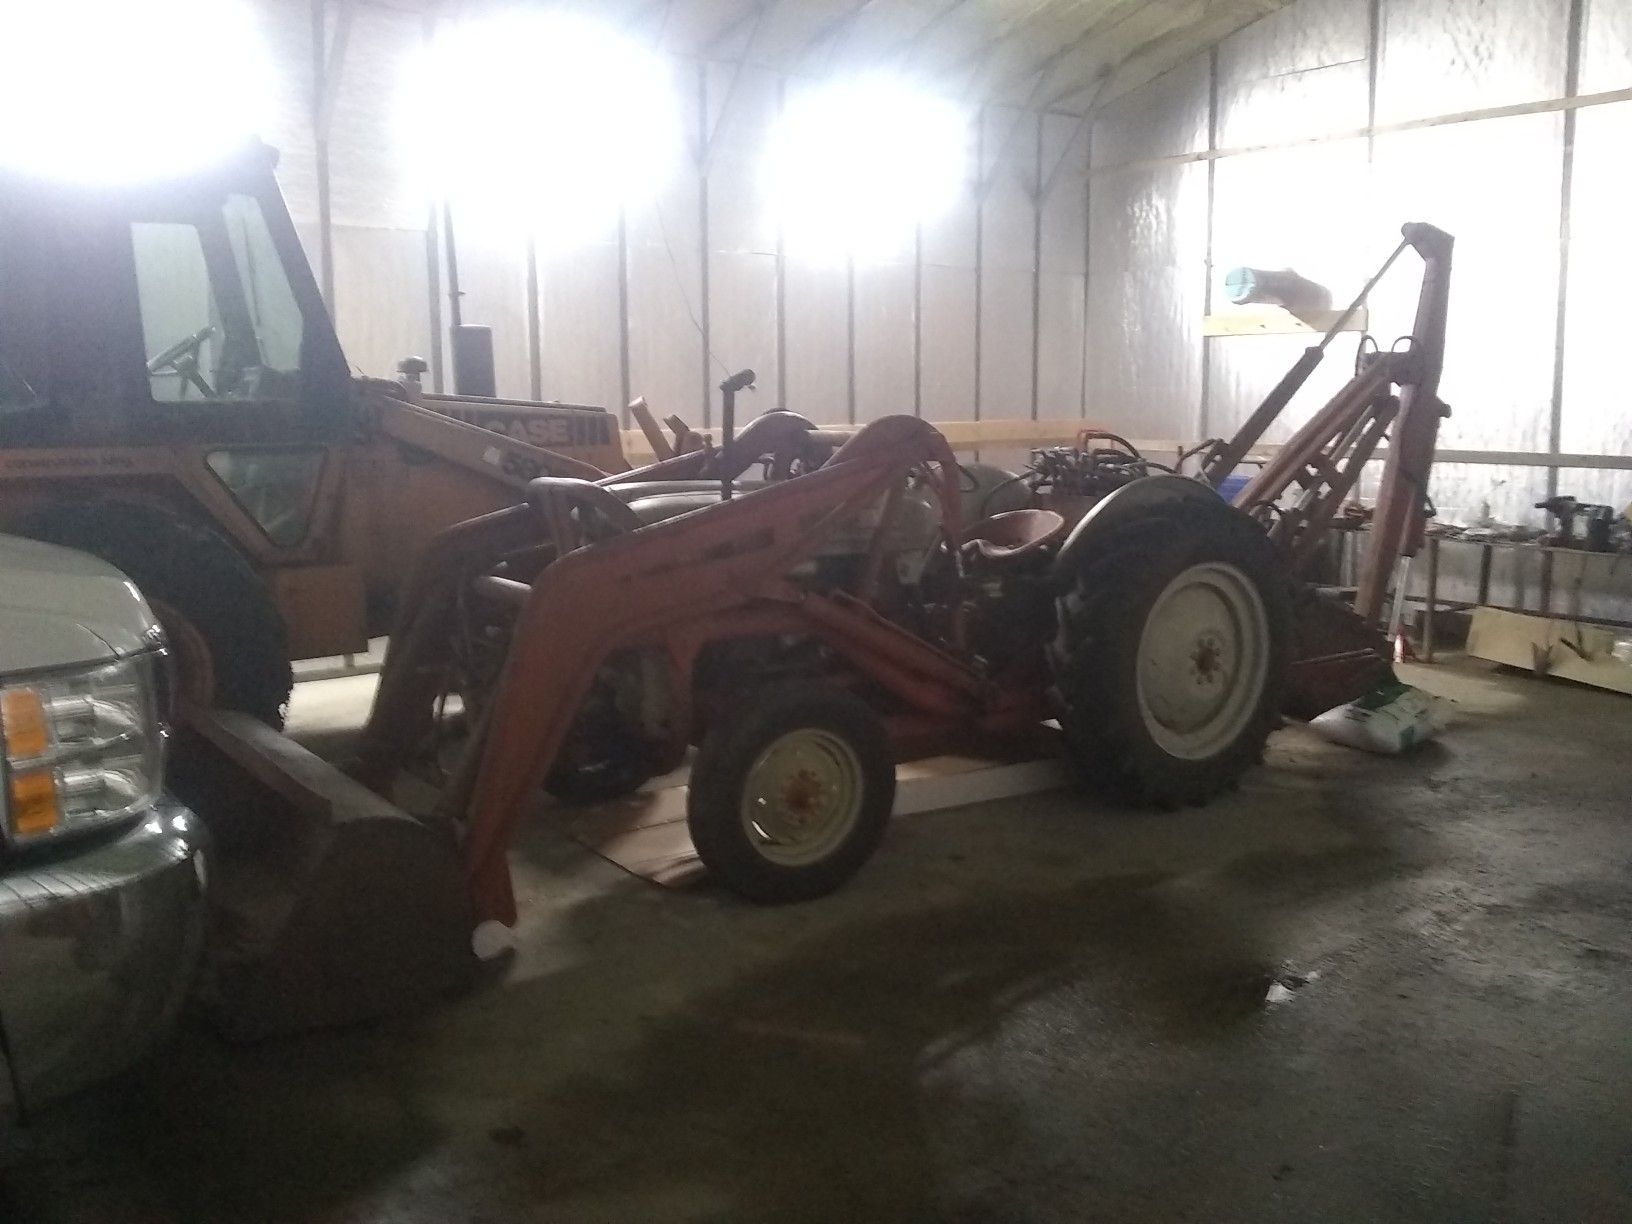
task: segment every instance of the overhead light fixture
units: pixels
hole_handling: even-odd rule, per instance
[[[128,182],[179,175],[219,160],[244,145],[261,126],[262,109],[273,95],[271,66],[250,10],[237,0],[54,0],[50,3],[0,3],[0,45],[5,51],[0,81],[0,166],[39,176],[83,182]]]
[[[789,252],[811,259],[886,259],[909,250],[916,226],[944,214],[964,190],[969,172],[971,120],[965,109],[902,78],[878,74],[828,82],[790,100],[772,133],[766,168],[769,198]]]
[[[621,211],[655,194],[672,171],[681,146],[679,116],[667,62],[653,50],[605,25],[565,12],[512,9],[442,24],[423,58],[412,66],[402,110],[408,136],[429,158],[432,191],[450,204],[461,224],[529,232],[547,249],[604,235]]]

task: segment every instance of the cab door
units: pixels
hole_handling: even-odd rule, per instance
[[[272,193],[224,180],[190,185],[186,192],[148,194],[127,219],[130,312],[138,325],[141,392],[129,406],[126,422],[133,442],[182,447],[196,455],[198,480],[217,483],[265,540],[255,552],[293,550],[309,554],[324,487],[340,480],[333,443],[348,431],[349,377],[333,331],[280,200]]]

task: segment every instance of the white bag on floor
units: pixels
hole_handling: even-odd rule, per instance
[[[1329,710],[1313,719],[1309,725],[1318,734],[1331,742],[1380,754],[1397,754],[1432,739],[1444,729],[1445,715],[1441,699],[1412,686],[1394,681],[1352,702]]]

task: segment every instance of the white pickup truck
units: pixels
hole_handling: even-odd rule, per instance
[[[172,1019],[196,966],[203,932],[206,836],[197,817],[164,793],[166,670],[162,632],[143,598],[122,574],[88,555],[0,535],[0,954],[0,1116],[39,1106],[121,1069],[141,1053]]]

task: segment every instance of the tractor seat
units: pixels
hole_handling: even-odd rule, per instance
[[[965,558],[988,566],[1009,565],[1038,554],[1063,533],[1066,526],[1065,519],[1056,511],[1032,508],[1004,512],[989,517],[976,524],[968,533],[962,546]]]

